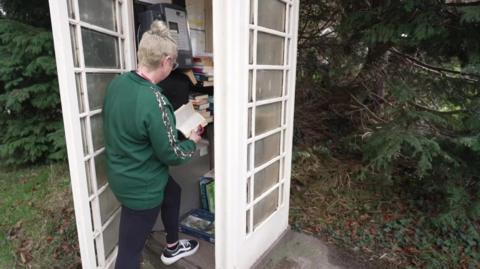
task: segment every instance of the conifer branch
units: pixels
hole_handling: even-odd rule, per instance
[[[459,75],[462,79],[463,79],[474,82],[478,82],[480,78],[480,75],[478,74],[464,72],[448,69],[440,67],[433,66],[429,64],[423,62],[413,57],[403,53],[397,50],[397,49],[392,48],[388,50],[390,51],[396,55],[400,56],[404,58],[413,64],[426,70],[435,73],[439,74],[444,75],[451,78],[458,78]]]

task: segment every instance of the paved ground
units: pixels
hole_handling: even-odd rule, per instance
[[[316,238],[292,231],[288,231],[277,243],[252,269],[353,269],[362,269],[365,267],[352,259],[330,248],[320,240]],[[143,269],[150,269],[173,268],[178,269],[214,269],[214,246],[204,241],[200,241],[201,247],[198,253],[186,259],[182,260],[171,266],[164,266],[159,259],[163,243],[163,234],[156,233],[148,243],[144,256],[144,264]]]

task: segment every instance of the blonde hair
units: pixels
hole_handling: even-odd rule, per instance
[[[139,66],[143,66],[150,70],[157,68],[162,60],[167,56],[177,56],[177,45],[175,39],[171,36],[170,31],[166,25],[161,21],[156,20],[150,25],[150,30],[144,33],[139,44],[138,52],[137,53]]]

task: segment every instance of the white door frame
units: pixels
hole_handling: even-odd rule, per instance
[[[293,128],[294,95],[295,83],[298,18],[299,0],[280,0],[291,6],[288,26],[291,34],[287,34],[291,41],[291,46],[287,51],[288,64],[284,66],[262,66],[266,68],[288,70],[288,83],[285,83],[288,91],[283,97],[261,103],[265,104],[276,101],[286,101],[286,115],[283,127],[285,132],[282,136],[284,147],[284,155],[279,157],[284,164],[283,183],[283,190],[280,195],[285,202],[280,205],[279,209],[253,232],[247,234],[246,229],[247,225],[246,210],[252,211],[252,205],[247,205],[246,178],[250,176],[252,172],[247,172],[247,159],[253,164],[253,158],[248,159],[246,147],[247,143],[256,144],[252,138],[248,138],[247,133],[249,122],[248,108],[252,106],[248,104],[249,74],[249,68],[259,68],[254,64],[249,64],[249,31],[260,27],[250,25],[250,4],[257,1],[235,1],[213,0],[213,11],[215,79],[215,93],[214,97],[215,109],[215,167],[216,180],[215,188],[216,201],[216,268],[228,269],[233,268],[243,269],[252,266],[288,228],[288,216]],[[262,28],[262,32],[278,33]],[[253,101],[253,107],[260,103]],[[252,228],[252,216],[249,221]],[[254,6],[255,16],[257,11]],[[253,41],[256,42],[256,34]],[[253,52],[254,58],[257,52]],[[252,192],[250,187],[250,198]]]
[[[88,116],[86,112],[80,114],[77,91],[76,73],[80,75],[81,88],[86,89],[86,73],[113,73],[122,72],[133,69],[136,65],[135,58],[135,47],[133,23],[133,0],[115,0],[115,16],[117,25],[123,29],[123,33],[118,33],[80,21],[78,17],[78,1],[72,0],[49,0],[50,12],[58,78],[68,158],[78,237],[83,268],[113,268],[117,251],[116,246],[109,257],[105,257],[103,242],[103,232],[119,211],[118,209],[102,226],[100,219],[100,206],[98,200],[100,193],[106,190],[106,186],[95,190],[93,195],[89,193],[89,189],[86,168],[86,163],[96,156],[102,153],[101,149],[85,156],[84,147],[92,147],[91,142],[86,143],[82,137],[80,118]],[[121,69],[86,68],[83,59],[83,50],[82,41],[78,36],[81,28],[75,28],[79,65],[75,66],[70,31],[70,25],[76,25],[114,36],[118,38],[120,54]],[[77,16],[68,17],[71,10],[75,10]],[[90,173],[95,174],[95,166],[89,168]],[[88,113],[98,113],[98,109]],[[91,130],[89,123],[86,130]],[[96,183],[90,183],[96,187]],[[67,1],[72,9],[67,5]]]

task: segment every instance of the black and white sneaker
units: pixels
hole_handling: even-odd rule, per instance
[[[164,249],[162,253],[161,258],[162,262],[166,265],[169,265],[174,263],[180,259],[191,255],[195,254],[199,247],[199,242],[195,240],[192,240],[180,239],[175,249],[171,250],[167,248]]]

